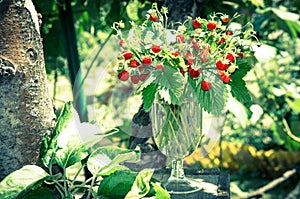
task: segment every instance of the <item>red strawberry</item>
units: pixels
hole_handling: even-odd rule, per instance
[[[218,43],[220,45],[224,43],[225,43],[225,39],[223,38],[222,37]]]
[[[200,56],[200,60],[204,63],[206,63],[208,60],[208,51],[203,50],[205,51],[201,52]]]
[[[232,31],[226,31],[226,35],[230,36],[234,34],[233,33]]]
[[[197,41],[193,41],[193,46],[192,44],[193,49],[198,50],[200,49],[199,43]]]
[[[120,40],[119,43],[120,46],[123,47],[125,43],[125,41],[124,40]]]
[[[185,39],[185,38],[183,34],[180,34],[176,36],[176,41],[179,43],[183,43]]]
[[[230,19],[228,15],[223,15],[225,16],[221,16],[221,19],[223,23],[225,23],[229,22]]]
[[[201,89],[205,91],[207,91],[211,89],[212,87],[211,81],[210,83],[208,80],[203,80],[201,83]]]
[[[150,57],[146,57],[142,59],[142,63],[145,65],[150,65],[152,62],[152,58]]]
[[[131,60],[129,64],[131,66],[129,67],[135,68],[139,66],[140,64],[136,59],[132,59],[134,60]]]
[[[190,68],[189,71],[190,75],[192,78],[196,78],[199,77],[201,72],[200,69],[194,70],[196,69]]]
[[[199,20],[195,19],[192,21],[192,24],[195,29],[200,28],[201,28],[201,22]]]
[[[138,75],[134,75],[130,77],[131,81],[133,84],[137,84],[139,81],[140,80]]]
[[[233,63],[235,61],[235,57],[230,53],[229,52],[226,56],[226,59]]]
[[[160,70],[164,71],[164,65],[162,64],[157,64],[155,67],[156,70]]]
[[[180,73],[185,74],[186,72],[186,70],[182,68],[180,68]]]
[[[145,73],[147,74],[141,74],[139,77],[140,80],[143,81],[148,77],[149,73]]]
[[[221,75],[221,81],[222,79],[223,83],[229,83],[231,79],[230,75],[224,74]]]
[[[118,78],[122,81],[127,81],[129,78],[129,72],[125,70],[124,70],[118,74]]]
[[[160,52],[161,48],[159,45],[157,45],[153,44],[151,49],[152,49],[153,52],[156,53]]]
[[[243,57],[243,53],[239,53],[237,54],[237,58],[238,58],[242,59]]]
[[[224,63],[220,60],[219,59],[216,63],[216,66],[218,70],[226,70],[228,68],[228,64]]]
[[[144,69],[145,68],[140,66],[138,69],[141,73]]]
[[[125,59],[126,60],[130,59],[133,55],[131,51],[128,51],[126,50],[122,52],[122,54]]]
[[[216,28],[217,24],[214,22],[210,21],[207,25],[207,29],[210,30],[214,30]]]
[[[186,60],[194,60],[195,59],[194,54],[190,51],[188,51],[185,56]]]
[[[174,57],[181,56],[181,53],[177,51],[175,52],[172,53],[172,54]]]
[[[149,19],[154,22],[157,22],[158,18],[156,11],[152,11],[154,12],[150,13],[150,15]]]

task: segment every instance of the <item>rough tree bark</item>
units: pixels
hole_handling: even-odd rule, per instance
[[[31,0],[0,0],[0,143],[0,180],[4,178],[9,173],[27,164],[35,164],[38,158],[41,139],[45,133],[51,133],[52,129],[55,124],[55,117],[52,104],[46,85],[46,77],[42,43],[39,30],[39,20],[38,15]]]

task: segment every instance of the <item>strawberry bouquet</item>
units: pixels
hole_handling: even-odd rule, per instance
[[[168,191],[173,193],[198,191],[184,175],[183,166],[183,158],[193,152],[203,140],[202,119],[203,110],[210,114],[218,116],[222,114],[227,98],[231,96],[242,102],[249,101],[250,97],[243,78],[251,68],[253,53],[251,46],[255,33],[251,24],[247,24],[239,29],[234,28],[233,22],[238,18],[238,14],[231,17],[222,13],[214,13],[206,19],[199,17],[194,18],[188,17],[186,21],[174,23],[172,28],[168,28],[167,8],[158,9],[154,3],[141,26],[131,22],[131,27],[129,31],[123,31],[124,25],[122,21],[114,24],[113,27],[116,31],[121,49],[116,65],[118,78],[122,81],[127,81],[137,85],[137,94],[141,94],[145,111],[150,111],[153,132],[155,141],[159,149],[172,159],[172,168],[171,175],[165,186]]]
[[[129,31],[125,31],[123,21],[115,22],[112,28],[116,30],[116,37],[118,38],[120,47],[120,55],[116,63],[118,79],[122,81],[129,81],[133,84],[139,85],[136,92],[142,95],[143,104],[146,111],[149,111],[152,106],[154,101],[157,96],[166,103],[170,105],[180,105],[184,98],[186,85],[188,84],[193,93],[193,95],[204,110],[215,115],[220,115],[225,106],[226,100],[229,95],[234,97],[241,102],[245,102],[251,100],[243,78],[251,68],[251,63],[253,55],[253,51],[251,48],[255,34],[252,24],[249,23],[238,29],[233,27],[234,21],[240,16],[236,15],[231,17],[222,13],[215,13],[207,17],[207,19],[199,17],[194,18],[188,17],[187,21],[181,22],[173,23],[173,28],[168,28],[167,8],[158,9],[156,4],[153,4],[152,9],[149,10],[144,21],[140,26],[131,21],[131,27]]]

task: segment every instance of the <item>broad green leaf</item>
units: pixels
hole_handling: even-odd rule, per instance
[[[159,182],[152,178],[152,171],[148,169],[140,171],[140,173],[129,170],[120,170],[113,173],[108,176],[103,178],[98,189],[98,196],[107,197],[115,199],[124,199],[125,197],[134,199],[138,198],[142,195],[149,197],[154,196],[156,192],[155,191],[153,184]],[[132,193],[128,194],[134,190],[132,189],[141,191],[140,196],[136,195],[131,195]],[[164,192],[156,189],[159,193]],[[148,187],[149,184],[149,190],[146,186]],[[143,193],[148,192],[145,194]],[[135,197],[128,197],[133,196]]]
[[[98,195],[101,196],[105,196],[110,198],[119,199],[124,199],[124,198],[129,191],[130,191],[133,184],[138,173],[128,170],[124,170],[122,171],[117,171],[106,177],[102,180],[98,189]]]
[[[182,99],[183,89],[183,82],[185,81],[183,75],[177,70],[167,65],[165,66],[164,67],[164,72],[157,76],[156,80],[155,81],[159,86],[159,93],[162,99],[164,99],[167,103],[172,104],[180,104]]]
[[[18,197],[19,196],[24,194],[29,191],[34,187],[41,183],[49,177],[49,174],[40,167],[39,167],[35,165],[26,165],[20,169],[13,172],[7,176],[1,181],[0,186],[0,198],[3,199],[13,199]]]
[[[61,167],[68,167],[78,162],[87,157],[89,153],[89,149],[96,143],[100,141],[104,137],[111,134],[106,134],[96,125],[91,124],[87,123],[81,123],[78,115],[76,111],[72,106],[71,102],[65,103],[65,105],[58,119],[57,124],[53,132],[53,139],[45,138],[44,139],[43,149],[45,152],[41,159],[46,166],[49,166],[51,160],[52,164],[56,163]],[[115,134],[115,131],[110,132]]]
[[[147,113],[149,111],[154,101],[158,86],[155,84],[151,84],[143,90],[142,97],[144,104],[144,109]]]
[[[249,102],[251,101],[251,97],[246,86],[246,84],[243,79],[242,79],[237,76],[233,76],[232,74],[231,82],[229,83],[231,87],[231,92],[232,96],[242,103]]]
[[[150,181],[154,171],[153,169],[145,169],[138,173],[132,186],[131,189],[126,196],[125,199],[132,199],[141,198],[145,196],[150,190]]]
[[[298,33],[300,33],[300,28],[299,15],[295,13],[289,12],[281,9],[275,8],[268,8],[263,11],[263,15],[264,14],[266,19],[275,19],[276,23],[278,24],[278,28],[283,30],[288,33],[291,37],[296,38],[298,37]]]
[[[151,182],[151,186],[152,186],[155,192],[155,198],[160,199],[169,199],[171,198],[170,194],[157,183]]]
[[[139,87],[136,92],[137,94],[141,93],[141,92],[155,81],[158,75],[159,76],[161,73],[162,72],[158,70],[156,71],[151,72],[149,76]]]
[[[221,115],[223,110],[224,109],[227,98],[226,92],[226,88],[224,84],[220,79],[220,78],[216,76],[212,82],[213,82],[212,87],[211,89],[207,91],[203,91],[201,88],[201,84],[198,85],[197,90],[198,96],[197,94],[198,100],[198,101],[203,109],[209,113],[211,113],[214,115]]]
[[[22,197],[22,199],[57,199],[57,198],[49,188],[41,187],[40,188],[32,190]]]
[[[133,151],[116,147],[112,146],[108,146],[106,147],[101,147],[92,153],[88,159],[87,164],[87,166],[90,172],[94,175],[103,176],[108,175],[116,171],[117,170],[123,169],[123,170],[128,168],[120,164],[126,161],[133,161],[138,159],[138,154]]]

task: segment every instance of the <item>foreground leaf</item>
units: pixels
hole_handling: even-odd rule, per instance
[[[110,146],[107,147],[101,147],[92,153],[88,159],[87,164],[87,166],[89,170],[93,175],[104,176],[108,175],[118,170],[123,170],[128,168],[120,164],[126,161],[133,161],[138,159],[138,154],[133,151],[116,147]]]
[[[49,188],[42,187],[37,189],[36,189],[29,192],[21,198],[24,199],[55,199],[57,198]]]
[[[49,167],[50,162],[51,164],[57,163],[61,167],[68,167],[84,159],[89,154],[89,150],[94,144],[98,142],[106,136],[111,135],[103,133],[103,130],[96,125],[91,124],[87,123],[81,123],[78,115],[76,111],[72,106],[71,102],[65,103],[65,105],[59,117],[51,139],[49,137],[45,137],[41,148],[42,152],[41,154],[41,158],[46,167]],[[117,131],[112,131],[113,134]]]
[[[125,199],[130,199],[141,198],[145,196],[150,190],[150,181],[152,177],[154,170],[152,169],[145,169],[138,173],[132,186],[130,191],[129,191],[125,197]]]
[[[22,195],[29,191],[34,187],[46,180],[49,176],[49,174],[40,167],[39,167],[35,165],[26,165],[20,169],[13,172],[3,179],[0,184],[0,198],[3,199],[12,199]]]

